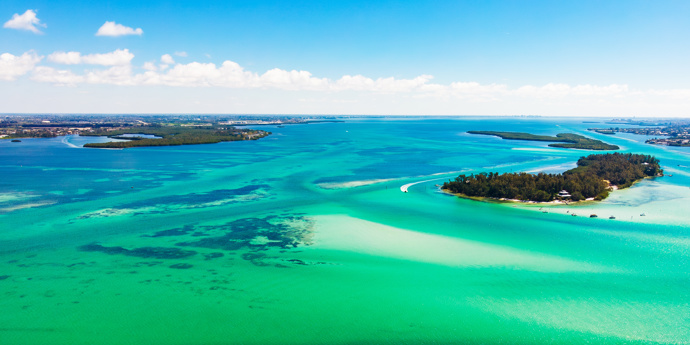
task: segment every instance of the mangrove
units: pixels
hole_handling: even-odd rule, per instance
[[[208,144],[231,141],[257,140],[272,133],[260,130],[244,129],[238,129],[233,127],[213,126],[162,126],[143,126],[134,128],[115,130],[101,130],[80,134],[83,136],[107,136],[111,138],[122,139],[129,139],[126,141],[108,142],[100,143],[87,143],[83,147],[98,148],[127,148],[136,147],[169,146],[201,144]],[[126,134],[152,135],[160,138],[122,137]]]
[[[494,172],[465,175],[460,175],[453,180],[444,183],[441,188],[445,191],[463,196],[543,202],[549,202],[563,197],[563,191],[568,193],[566,199],[576,201],[593,198],[597,200],[604,200],[608,195],[610,190],[615,186],[620,189],[625,188],[644,178],[664,175],[657,159],[651,155],[633,154],[609,153],[607,154],[595,154],[580,158],[577,162],[577,167],[560,174],[548,174],[544,173],[532,174],[523,172],[517,173],[505,173],[501,174]]]
[[[570,133],[560,133],[555,136],[536,135],[522,132],[480,131],[468,131],[467,133],[471,134],[488,135],[497,136],[503,139],[514,140],[536,141],[555,142],[559,143],[549,144],[548,146],[553,147],[578,149],[597,150],[617,150],[620,148],[616,145],[608,144],[599,140],[588,138],[581,135]]]

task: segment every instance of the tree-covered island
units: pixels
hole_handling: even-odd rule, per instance
[[[128,148],[135,147],[170,146],[200,144],[207,144],[231,141],[254,140],[264,137],[272,133],[260,130],[238,129],[231,126],[188,126],[172,125],[168,126],[160,125],[158,126],[143,126],[126,129],[112,130],[99,130],[80,134],[83,136],[106,136],[116,139],[124,139],[128,141],[118,141],[99,143],[87,143],[83,147],[100,148]],[[124,137],[125,134],[133,134],[152,135],[159,138],[148,138],[132,136],[128,136]]]
[[[468,131],[467,133],[471,134],[488,135],[497,136],[503,139],[514,140],[539,141],[554,142],[560,142],[547,145],[553,147],[595,150],[617,150],[620,148],[616,145],[608,144],[599,140],[588,138],[577,134],[569,133],[561,133],[554,136],[535,135],[530,133],[516,132],[484,131]]]
[[[562,191],[566,191],[570,195],[564,199],[575,201],[589,199],[602,200],[608,196],[610,190],[617,188],[622,189],[630,186],[637,181],[647,177],[661,176],[664,172],[660,167],[658,159],[650,155],[613,153],[611,154],[595,154],[580,158],[577,162],[577,167],[560,174],[547,174],[509,173],[499,174],[494,172],[474,174],[468,176],[463,174],[451,181],[445,182],[441,188],[445,191],[467,197],[482,197],[498,199],[506,199],[526,201],[546,202],[564,198]]]

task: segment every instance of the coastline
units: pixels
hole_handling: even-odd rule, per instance
[[[450,195],[456,196],[460,198],[483,202],[500,204],[511,203],[529,205],[571,205],[576,204],[580,205],[588,202],[595,201],[593,197],[585,200],[566,202],[558,200],[550,201],[546,202],[540,201],[523,200],[515,199],[498,198],[484,197],[476,197],[470,196],[460,193],[456,193],[450,192],[439,187],[439,190],[443,193]]]
[[[563,205],[567,206],[572,205],[585,205],[589,203],[596,203],[606,199],[596,200],[595,197],[577,201],[570,201],[566,202],[561,200],[556,200],[544,202],[545,201],[537,201],[513,199],[469,196],[461,193],[456,193],[450,192],[439,187],[439,190],[443,193],[466,199],[483,202],[500,204],[507,203],[512,203],[526,205]],[[608,180],[603,180],[609,184],[609,191],[610,193],[615,191],[627,189],[645,180],[664,176],[663,174],[656,176],[648,176],[633,182],[630,187],[622,188],[616,185],[612,185]]]

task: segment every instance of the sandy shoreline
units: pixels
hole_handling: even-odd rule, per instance
[[[527,205],[581,205],[588,202],[595,201],[595,198],[589,198],[585,200],[564,202],[566,201],[557,200],[545,202],[525,200],[513,199],[500,198],[482,197],[476,197],[470,196],[460,193],[453,193],[443,189],[439,188],[440,191],[447,194],[456,196],[464,199],[468,199],[476,201],[486,202],[493,203],[511,203]]]
[[[503,198],[479,197],[474,197],[459,193],[453,193],[439,188],[442,192],[465,199],[469,199],[477,201],[499,203],[515,203],[527,205],[582,205],[589,202],[602,201],[605,199],[599,200],[595,200],[595,198],[588,198],[584,200],[576,201],[569,201],[555,200],[546,202]],[[651,179],[658,177],[663,177],[663,175],[659,176],[649,176],[633,182],[631,186],[624,189],[629,188],[644,180]],[[617,185],[613,185],[607,180],[603,180],[609,184],[609,192],[613,192],[621,189]]]

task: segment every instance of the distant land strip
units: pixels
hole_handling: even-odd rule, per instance
[[[555,136],[534,135],[529,133],[519,132],[482,131],[468,131],[469,134],[488,135],[497,136],[503,139],[514,140],[539,141],[554,142],[558,142],[560,143],[549,144],[550,147],[568,148],[592,150],[617,150],[620,148],[616,145],[608,144],[599,140],[588,138],[577,134],[569,133],[560,133]]]
[[[272,133],[259,130],[228,128],[221,128],[212,126],[204,127],[160,126],[153,126],[151,127],[139,127],[135,128],[109,131],[98,131],[80,134],[83,136],[106,136],[117,139],[128,139],[128,141],[96,143],[87,143],[83,147],[98,148],[127,148],[136,147],[171,146],[201,144],[209,144],[230,141],[257,140],[271,134]],[[154,139],[150,138],[130,137],[123,137],[124,134],[138,134],[151,135],[161,137]]]

